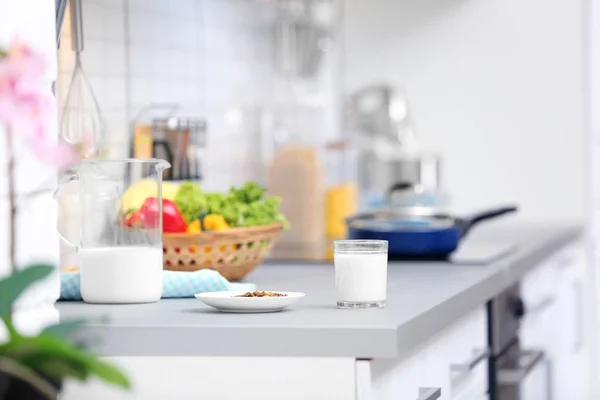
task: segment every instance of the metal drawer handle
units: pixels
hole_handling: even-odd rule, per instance
[[[584,307],[583,288],[583,284],[578,280],[574,281],[575,301],[576,330],[574,349],[575,352],[579,352],[583,346],[584,338],[584,315],[583,311]]]
[[[498,383],[511,386],[520,384],[535,367],[545,359],[545,355],[543,351],[531,350],[529,351],[523,351],[519,353],[519,359],[527,359],[527,362],[522,367],[511,369],[499,369],[497,376]]]
[[[542,312],[549,307],[555,302],[555,296],[550,295],[544,298],[536,304],[533,305],[529,308],[526,307],[526,316],[529,315],[533,315],[538,314]]]
[[[574,258],[572,254],[565,254],[561,256],[560,256],[558,260],[555,264],[555,265],[558,270],[562,270],[572,265],[573,264],[573,260]]]
[[[488,359],[491,353],[489,348],[481,350],[474,350],[471,359],[470,359],[464,363],[451,364],[450,367],[451,371],[461,373],[468,373],[472,371],[478,364],[487,359]]]
[[[441,396],[441,388],[419,388],[419,396],[416,400],[435,400],[440,398]]]

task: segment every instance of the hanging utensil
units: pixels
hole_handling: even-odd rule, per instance
[[[98,103],[88,79],[82,67],[81,54],[84,48],[81,0],[70,0],[71,22],[72,48],[75,53],[75,65],[64,108],[61,123],[61,135],[63,139],[72,144],[77,146],[80,154],[84,158],[89,158],[97,155],[100,145],[103,140],[105,127]]]
[[[55,0],[56,22],[56,35],[57,47],[59,45],[63,21],[66,10],[68,4],[68,0]]]
[[[327,50],[327,44],[330,39],[331,33],[325,23],[317,18],[318,8],[314,0],[281,0],[279,4],[279,13],[276,28],[276,52],[278,72],[283,76],[295,78],[313,78],[318,75],[324,54]]]

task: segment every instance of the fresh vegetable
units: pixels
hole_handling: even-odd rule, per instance
[[[214,214],[205,214],[203,213],[199,219],[194,221],[188,225],[187,232],[190,233],[198,233],[204,231],[220,231],[229,229],[229,226],[225,219],[220,215]]]
[[[266,190],[254,182],[246,182],[240,189],[232,188],[230,190],[230,195],[237,200],[242,203],[248,204],[260,201],[264,197]]]
[[[235,198],[228,194],[216,193],[207,193],[206,196],[207,205],[204,211],[209,214],[214,214],[221,215],[229,225],[233,227],[240,226],[239,219],[244,205]]]
[[[136,228],[144,227],[144,222],[140,214],[139,210],[131,210],[124,214],[125,215],[124,219],[124,223],[127,227]]]
[[[156,197],[158,193],[157,180],[148,178],[139,181],[127,188],[121,199],[121,209],[124,214],[129,210],[135,210],[139,209],[148,197]],[[162,199],[174,200],[179,190],[179,184],[172,182],[162,182]]]
[[[287,229],[288,222],[284,215],[279,210],[279,206],[281,202],[281,199],[277,197],[270,197],[262,201],[258,201],[248,204],[242,216],[241,226],[255,226],[269,224],[277,222],[281,222]]]
[[[202,219],[202,224],[205,230],[210,231],[220,231],[229,229],[229,226],[223,216],[215,214],[207,214]]]
[[[175,233],[186,232],[187,226],[175,203],[167,199],[162,199],[162,206],[163,232],[168,233]],[[160,220],[160,209],[158,199],[155,197],[148,197],[139,210],[139,216],[143,222],[145,227],[149,228],[157,226]]]
[[[182,214],[188,223],[192,223],[199,218],[202,213],[221,215],[229,227],[245,227],[270,224],[280,222],[287,228],[288,224],[287,219],[279,210],[281,199],[274,197],[265,197],[266,191],[254,182],[248,182],[239,188],[231,188],[229,193],[204,193],[199,186],[191,182],[185,182],[180,185],[180,189],[176,196],[175,201]]]
[[[186,223],[191,224],[194,220],[198,219],[201,213],[207,209],[207,198],[199,186],[192,182],[187,181],[181,183],[178,191],[174,199],[175,203]]]
[[[202,231],[201,227],[200,220],[195,220],[187,226],[187,228],[186,232],[189,233],[198,233]]]
[[[162,182],[162,198],[167,200],[174,201],[175,197],[179,190],[179,185],[178,183],[170,182]]]

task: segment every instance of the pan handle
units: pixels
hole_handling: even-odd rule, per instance
[[[387,195],[389,199],[395,192],[407,190],[415,187],[415,185],[409,182],[400,182],[393,184],[388,190]]]
[[[477,224],[483,221],[501,216],[505,214],[516,212],[518,210],[517,206],[505,206],[477,213],[468,218],[464,219],[464,225],[462,228],[462,237],[466,236],[467,233]]]

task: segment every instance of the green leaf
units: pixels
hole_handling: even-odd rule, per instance
[[[33,265],[21,270],[16,271],[10,276],[0,281],[0,318],[7,320],[9,320],[13,304],[22,292],[33,283],[46,277],[56,270],[53,266],[47,265]]]
[[[84,363],[67,359],[49,358],[44,355],[33,355],[24,359],[20,360],[20,364],[34,368],[38,372],[49,378],[59,380],[69,377],[81,381],[87,380],[89,376],[89,372]]]
[[[39,358],[60,362],[64,368],[63,373],[76,374],[71,376],[90,376],[94,375],[107,382],[123,388],[129,388],[129,382],[125,375],[118,369],[107,363],[102,361],[96,356],[88,352],[78,348],[57,336],[47,333],[42,333],[36,337],[23,337],[8,347],[4,347],[3,352],[5,356],[18,360],[25,365],[32,368],[38,368],[35,364]]]
[[[197,219],[200,212],[207,210],[207,200],[201,188],[193,182],[185,181],[180,184],[179,189],[175,197],[174,201],[177,207],[185,221],[188,224]]]
[[[90,366],[91,367],[90,372],[94,374],[106,382],[111,383],[117,386],[124,388],[130,388],[130,383],[127,377],[117,368],[109,363],[105,362],[98,358],[95,358]]]
[[[66,337],[78,329],[85,321],[84,319],[73,320],[69,321],[61,322],[57,324],[46,327],[41,333],[48,334],[52,334],[61,337]]]

